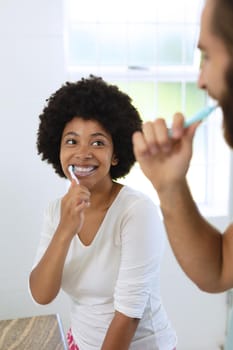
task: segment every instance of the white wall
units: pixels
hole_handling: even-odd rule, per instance
[[[62,28],[62,0],[42,0],[38,1],[30,0],[0,0],[0,116],[1,120],[0,145],[1,164],[0,199],[0,223],[1,227],[0,242],[0,319],[5,319],[28,316],[52,312],[59,312],[62,317],[66,329],[69,325],[68,312],[69,305],[66,296],[60,295],[54,304],[48,307],[35,306],[30,299],[27,290],[27,279],[33,259],[38,241],[43,211],[49,200],[61,195],[65,188],[65,183],[54,174],[51,167],[43,163],[37,155],[35,144],[38,124],[38,116],[43,107],[45,99],[66,80],[64,62]],[[211,295],[200,292],[186,277],[178,266],[168,245],[162,268],[162,292],[164,303],[179,337],[179,350],[217,350],[224,337],[226,309],[225,304],[225,294]]]
[[[0,242],[0,318],[4,319],[31,315],[49,311],[45,308],[36,309],[27,295],[27,280],[38,240],[43,210],[48,200],[61,194],[64,189],[64,182],[57,177],[46,164],[43,164],[37,154],[35,143],[38,124],[38,116],[44,105],[45,99],[65,81],[62,29],[62,0],[42,0],[38,1],[30,0],[0,0],[0,114],[1,122],[0,153],[1,157],[0,206],[1,227]]]

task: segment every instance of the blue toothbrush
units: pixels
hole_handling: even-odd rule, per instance
[[[212,106],[208,106],[204,108],[195,114],[191,117],[186,120],[185,120],[184,124],[184,128],[186,128],[193,124],[194,123],[200,121],[202,121],[209,116],[212,112],[213,111],[218,107],[218,105],[214,105]],[[172,129],[170,128],[168,128],[169,135],[171,136],[172,134]]]
[[[204,108],[191,117],[189,119],[185,121],[184,126],[185,128],[190,126],[191,125],[196,122],[201,121],[208,117],[211,113],[217,106],[218,105],[214,105],[212,106],[208,106]]]

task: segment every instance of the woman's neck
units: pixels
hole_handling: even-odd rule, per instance
[[[90,209],[93,210],[97,209],[106,211],[111,205],[114,200],[122,187],[122,185],[111,180],[109,183],[102,188],[99,187],[98,190],[95,190],[91,191],[91,199],[90,197],[91,204]]]

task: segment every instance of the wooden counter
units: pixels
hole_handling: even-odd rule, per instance
[[[0,349],[3,350],[67,350],[67,348],[63,330],[62,328],[60,319],[58,315],[45,315],[43,316],[38,316],[26,318],[21,318],[9,320],[4,320],[0,321]]]

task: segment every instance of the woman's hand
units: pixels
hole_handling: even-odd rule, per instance
[[[90,194],[89,190],[85,187],[81,185],[76,183],[75,180],[72,180],[71,185],[66,195],[62,198],[61,205],[61,214],[59,226],[59,231],[70,236],[70,239],[81,230],[84,220],[84,212],[86,208],[90,206]]]
[[[78,184],[73,179],[71,185],[67,193],[63,198],[61,202],[61,209],[60,222],[44,254],[39,262],[30,275],[30,287],[32,295],[37,302],[41,304],[48,304],[56,297],[61,287],[61,283],[65,260],[70,246],[71,241],[75,234],[79,232],[82,227],[84,220],[84,211],[90,204],[90,191],[85,187]]]

